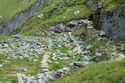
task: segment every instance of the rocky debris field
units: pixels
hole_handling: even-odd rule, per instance
[[[125,45],[115,45],[105,37],[105,32],[99,30],[95,30],[93,27],[93,23],[91,21],[85,20],[74,20],[67,23],[62,23],[55,26],[53,26],[46,30],[39,30],[34,34],[38,34],[41,35],[40,37],[26,36],[18,34],[11,36],[13,37],[0,43],[0,57],[5,57],[0,60],[0,69],[1,77],[0,80],[7,80],[8,82],[14,80],[18,80],[19,83],[25,83],[23,82],[30,83],[48,83],[55,81],[55,80],[70,74],[74,73],[80,69],[81,67],[85,67],[88,64],[99,62],[107,60],[112,60],[112,61],[122,59],[119,57],[124,57],[124,53]],[[5,79],[7,75],[11,79]],[[7,70],[7,67],[10,67],[10,71]],[[34,68],[34,65],[37,65],[37,68]],[[19,60],[23,61],[18,63],[18,59]],[[35,70],[38,71],[32,74]],[[11,66],[14,64],[16,64],[16,66]],[[10,72],[8,73],[6,75],[6,72]],[[17,65],[20,65],[20,67],[18,66]],[[15,72],[12,71],[14,70]]]

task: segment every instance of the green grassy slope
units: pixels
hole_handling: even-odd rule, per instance
[[[30,35],[34,36],[35,35],[34,32],[35,32],[40,28],[48,27],[62,22],[66,22],[74,19],[86,18],[91,14],[91,10],[85,5],[85,1],[87,0],[73,0],[75,1],[69,0],[64,0],[64,4],[63,4],[58,0],[53,0],[53,2],[48,6],[39,12],[38,13],[37,15],[32,18],[24,25],[22,30],[21,33],[26,35]],[[41,14],[45,15],[44,16],[42,19],[38,19],[37,16]],[[76,15],[73,14],[76,12],[78,12],[78,14]]]
[[[14,34],[20,32],[21,30],[21,34],[30,35],[35,36],[33,35],[37,35],[33,33],[38,32],[36,31],[40,29],[38,28],[44,28],[44,27],[46,28],[53,25],[63,22],[65,22],[75,19],[82,19],[80,18],[84,19],[90,16],[92,12],[91,12],[90,8],[85,5],[85,4],[87,0],[64,0],[63,4],[61,1],[62,0],[53,0],[53,2],[48,6],[37,13],[37,15],[32,18],[22,27],[24,29],[15,31],[14,30]],[[26,9],[27,8],[32,5],[35,1],[36,0],[9,0],[11,1],[5,0],[0,0],[0,21],[4,21],[6,19],[13,17],[16,13]],[[121,4],[124,2],[125,2],[124,0],[104,0],[104,5],[103,3],[104,8],[106,11],[110,11],[117,8]],[[38,19],[37,16],[39,15],[42,14],[44,15],[42,19]],[[76,15],[74,15],[75,12],[79,13]]]
[[[119,7],[121,4],[125,3],[125,0],[105,0],[104,3],[104,5],[103,5],[106,11],[110,11],[115,9]]]
[[[53,0],[53,2],[48,6],[43,9],[42,9],[25,24],[22,28],[20,34],[27,35],[35,36],[39,36],[40,35],[36,34],[39,29],[44,29],[56,24],[69,21],[71,20],[80,19],[84,19],[88,18],[91,14],[92,12],[89,7],[85,5],[85,2],[88,0],[64,0],[64,3],[61,3],[60,0]],[[73,75],[71,75],[57,81],[57,83],[121,83],[125,83],[125,79],[124,81],[125,75],[125,61],[122,61],[118,62],[105,62],[97,64],[93,64],[88,66],[77,73]],[[39,67],[41,58],[38,58],[38,62],[32,63],[34,62],[30,62],[26,59],[23,60],[19,59],[13,59],[9,57],[9,59],[8,59],[11,64],[7,65],[2,69],[0,69],[0,77],[3,77],[3,79],[10,79],[15,80],[15,70],[17,74],[19,72],[23,73],[28,74],[35,75],[40,69]],[[0,23],[15,16],[16,14],[17,13],[26,9],[32,5],[35,1],[36,0],[0,0]],[[124,2],[124,0],[105,0],[104,5],[104,7],[106,11],[110,11],[117,8],[118,6]],[[97,42],[93,41],[92,40],[93,46],[92,51],[94,51],[95,52],[97,48],[101,48],[99,47],[106,44],[102,42],[98,44]],[[59,61],[63,63],[58,66],[56,65],[50,65],[50,70],[56,69],[62,67],[62,65],[68,62],[68,61],[62,62],[64,61]],[[27,71],[27,73],[23,70],[19,70],[25,65],[29,65],[31,68],[31,70]],[[11,37],[7,36],[0,36],[0,41],[3,41]],[[39,14],[43,14],[43,18],[42,19],[38,19],[38,15],[41,15]],[[60,50],[65,51],[66,48],[62,47],[64,48],[55,48]],[[6,56],[5,57],[1,56],[0,59],[0,64]],[[112,49],[110,46],[111,50],[108,50],[108,51],[110,55],[110,51],[112,51]],[[14,31],[14,33],[17,33],[21,30],[17,31]],[[77,11],[77,15],[73,14]],[[19,69],[15,67],[19,67],[20,69]]]
[[[64,0],[63,4],[60,0],[53,0],[53,2],[48,6],[37,13],[37,15],[32,18],[22,27],[23,29],[21,30],[21,34],[28,35],[36,36],[37,31],[41,28],[47,28],[53,25],[55,25],[59,23],[65,22],[75,19],[84,19],[89,17],[92,13],[92,12],[89,7],[84,4],[88,1],[86,0]],[[124,2],[125,2],[124,0],[104,0],[103,5],[103,6],[106,11],[110,11],[117,8]],[[43,18],[42,19],[38,19],[37,16],[41,14],[43,14]],[[80,12],[76,15],[74,15],[75,12]]]
[[[16,77],[16,73],[20,73],[18,72],[30,75],[36,75],[37,72],[38,74],[41,69],[40,64],[41,66],[40,61],[42,58],[42,57],[36,58],[34,59],[39,61],[33,61],[33,58],[32,61],[28,61],[30,60],[26,58],[25,59],[21,59],[17,58],[19,59],[14,59],[5,55],[0,55],[0,64],[4,62],[3,61],[7,60],[6,61],[6,63],[3,68],[0,68],[0,81],[7,81],[8,80],[12,81],[18,79]],[[25,69],[23,68],[28,69],[27,71],[23,70]],[[14,83],[16,82],[11,82]]]
[[[125,61],[121,61],[119,62],[106,62],[95,64],[90,65],[85,68],[82,69],[77,73],[73,75],[71,75],[57,81],[56,83],[125,83]]]
[[[35,1],[36,0],[0,0],[0,21],[3,21],[14,16],[15,14],[16,16],[16,13],[24,10],[31,6]]]

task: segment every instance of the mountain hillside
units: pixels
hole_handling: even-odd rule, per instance
[[[4,0],[0,0],[0,82],[5,83],[123,83],[125,82],[124,77],[125,77],[124,73],[125,73],[124,69],[125,57],[125,25],[125,0],[8,0],[10,1]]]
[[[8,21],[7,20],[12,18],[13,17],[18,13],[25,10],[35,3],[35,0],[14,0],[10,1],[6,0],[1,0],[0,3],[0,22],[4,21]]]

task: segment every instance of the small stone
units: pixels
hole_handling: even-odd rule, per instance
[[[32,60],[35,62],[36,62],[40,61],[37,59]]]
[[[66,60],[70,58],[67,57],[61,57],[62,60]]]
[[[67,26],[72,27],[77,26],[78,25],[77,21],[72,21],[68,23]]]
[[[25,73],[27,70],[27,68],[24,68]]]
[[[0,68],[3,67],[3,64],[0,64]]]
[[[53,64],[59,64],[59,62],[53,62]]]
[[[125,45],[123,43],[120,47],[120,50],[123,52],[125,52]]]
[[[54,81],[55,80],[55,76],[53,72],[45,72],[45,74],[44,72],[45,76],[48,80],[49,81]]]
[[[60,50],[56,50],[55,54],[56,56],[60,56],[61,54]]]
[[[42,79],[38,79],[38,83],[46,83],[46,81]]]
[[[61,70],[57,70],[55,73],[55,76],[57,79],[63,76],[63,70],[59,69]]]
[[[80,55],[82,51],[80,48],[80,46],[78,46],[73,49],[73,54],[76,55]]]
[[[89,45],[85,48],[88,50],[90,50],[92,47],[92,45]]]
[[[94,27],[90,25],[86,27],[89,29],[93,29]]]
[[[92,58],[89,56],[84,56],[86,55],[83,56],[86,61],[88,61]]]
[[[74,66],[80,67],[84,67],[84,64],[80,62],[76,62],[75,61]]]
[[[20,39],[22,36],[18,34],[14,35],[13,34],[13,38],[18,39]]]
[[[107,34],[103,31],[100,31],[99,36],[101,36],[101,37],[106,35]]]
[[[119,53],[118,56],[118,58],[116,58],[116,61],[120,61],[124,59],[125,59],[125,55],[123,53]]]
[[[96,51],[96,56],[102,56],[102,53],[97,53]]]
[[[22,77],[22,74],[21,73],[17,73],[18,83],[24,83],[24,81]]]
[[[41,14],[37,16],[38,19],[42,19],[44,16],[44,14]]]
[[[74,14],[75,15],[77,16],[80,12],[79,10],[77,11],[75,11]]]
[[[69,67],[65,67],[64,66],[63,71],[69,71],[71,69]]]
[[[44,69],[41,71],[46,72],[50,71],[48,70],[50,69]]]

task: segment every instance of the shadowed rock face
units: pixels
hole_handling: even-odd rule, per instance
[[[19,28],[25,23],[26,23],[26,22],[29,18],[35,14],[36,14],[36,13],[39,9],[44,7],[48,5],[49,4],[51,0],[36,0],[36,3],[26,10],[19,13],[13,18],[7,22],[0,26],[0,34],[3,35],[7,35],[11,33],[13,31]]]
[[[94,23],[94,27],[97,29],[103,29],[101,30],[105,31],[107,37],[112,40],[112,41],[117,42],[124,40],[125,40],[125,5],[124,3],[120,5],[120,7],[114,10],[110,11],[105,11],[103,7],[103,0],[99,0],[97,3],[97,0],[88,0],[87,3],[87,4],[93,11],[93,13],[90,17],[90,18],[93,22]]]
[[[125,40],[125,8],[124,10],[125,6],[124,4],[123,6],[118,9],[108,12],[102,13],[102,30],[104,30],[106,32],[107,36],[108,37],[114,41],[116,42],[120,40]]]

